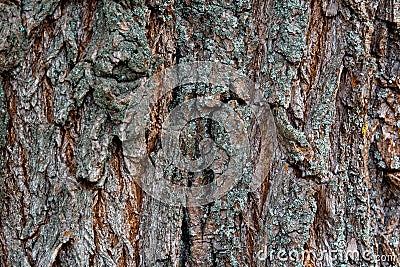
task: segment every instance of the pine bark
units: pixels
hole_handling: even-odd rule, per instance
[[[400,4],[395,0],[366,1],[344,0],[234,1],[229,0],[163,1],[141,0],[105,1],[84,0],[80,1],[50,0],[44,1],[0,0],[0,178],[0,266],[400,266],[400,35]],[[272,160],[272,166],[259,189],[253,193],[241,182],[222,199],[201,207],[174,207],[161,203],[144,192],[128,172],[119,130],[127,107],[126,98],[154,73],[179,63],[202,60],[218,61],[233,67],[251,79],[263,94],[273,113],[278,135],[278,144]],[[276,258],[279,251],[319,252],[309,257],[284,260]],[[156,146],[158,137],[152,128],[148,140],[150,148]],[[168,111],[164,105],[151,115],[156,119]],[[371,259],[385,255],[387,260],[376,261],[360,256],[367,251]],[[186,96],[182,89],[170,101]],[[361,253],[359,257],[347,252],[355,250]],[[320,252],[335,251],[320,258]],[[268,257],[260,257],[260,251],[268,253]]]

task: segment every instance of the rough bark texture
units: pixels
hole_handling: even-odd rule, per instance
[[[258,0],[132,1],[0,0],[0,115],[1,179],[0,266],[400,266],[400,68],[399,3],[395,0],[366,1],[344,0],[309,0],[267,1]],[[273,167],[257,192],[249,192],[244,180],[220,200],[199,208],[170,207],[146,195],[134,181],[127,169],[118,129],[127,106],[126,96],[135,91],[143,79],[160,70],[178,63],[196,60],[219,61],[234,67],[252,79],[265,96],[273,112],[279,136],[279,147],[274,156]],[[258,257],[258,252],[267,246],[270,251],[336,250],[338,254],[356,249],[360,252],[369,251],[374,255],[392,255],[392,260],[372,261],[351,255],[342,258],[327,254],[322,260],[317,256],[289,261]],[[156,128],[149,130],[149,148],[157,143]],[[169,101],[181,101],[190,92],[184,88]],[[151,114],[155,119],[167,112],[165,105]]]

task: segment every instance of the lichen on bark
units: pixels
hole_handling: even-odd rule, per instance
[[[38,1],[0,1],[0,178],[0,266],[399,266],[400,128],[399,22],[398,3],[392,0],[378,1],[329,0],[319,1],[294,0],[286,1],[202,1],[138,1]],[[272,167],[263,177],[263,184],[255,191],[249,190],[250,177],[244,175],[236,187],[221,199],[201,207],[169,207],[143,192],[128,168],[120,130],[130,98],[141,101],[136,89],[153,74],[179,63],[199,60],[217,61],[233,67],[252,80],[271,108],[277,126],[278,140],[277,149],[271,157]],[[204,91],[204,85],[181,86],[147,110],[138,111],[151,121],[147,134],[149,151],[160,149],[160,124],[173,106]],[[256,253],[266,248],[271,252],[295,250],[301,254],[309,250],[347,252],[355,248],[361,253],[369,250],[372,256],[389,255],[398,257],[381,263],[352,256],[334,260],[331,254],[319,260],[315,254],[309,258],[290,261],[260,259]],[[176,180],[181,177],[166,169],[165,179]],[[224,91],[212,87],[212,92],[221,95]],[[227,100],[232,106],[237,100],[233,97]],[[204,182],[213,180],[205,174]],[[186,144],[190,150],[195,142]],[[200,129],[192,125],[191,132]]]

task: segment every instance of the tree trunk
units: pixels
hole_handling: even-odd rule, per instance
[[[395,0],[365,1],[342,0],[238,1],[151,1],[128,0],[116,1],[75,1],[53,0],[42,1],[0,0],[0,114],[1,178],[0,266],[400,266],[400,36],[400,4]],[[217,61],[233,68],[250,79],[269,105],[276,125],[277,141],[274,153],[270,154],[271,166],[261,173],[262,183],[255,191],[249,188],[249,181],[243,178],[222,198],[200,206],[172,206],[145,192],[132,172],[121,132],[132,97],[139,99],[145,94],[134,94],[153,75],[181,62]],[[147,115],[152,123],[146,131],[148,153],[160,148],[160,125],[170,110],[169,106],[198,94],[200,87],[178,87],[161,102],[153,103],[151,111],[141,110],[133,121]],[[252,142],[262,148],[268,146],[262,135],[253,135]],[[203,171],[200,184],[212,181],[213,176]],[[175,180],[179,175],[165,171],[164,179]],[[196,131],[208,131],[215,137],[216,128],[208,127]],[[191,179],[183,175],[185,184]],[[228,103],[241,102],[231,98]]]

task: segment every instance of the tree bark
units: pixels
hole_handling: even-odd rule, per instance
[[[50,0],[44,1],[0,0],[0,142],[1,154],[0,215],[0,266],[400,266],[400,35],[400,4],[396,0],[364,1],[343,0],[235,1],[228,0],[192,1],[142,1],[138,0],[106,1],[83,0],[79,1]],[[128,97],[153,74],[182,62],[217,61],[232,67],[253,81],[271,108],[279,139],[272,158],[272,167],[266,172],[261,187],[251,192],[245,179],[241,181],[221,199],[199,207],[174,207],[159,201],[142,190],[129,169],[120,131],[129,102]],[[182,101],[198,89],[181,87],[150,112],[151,119],[157,123],[168,114],[170,104]],[[147,146],[152,152],[159,148],[159,125],[148,128]],[[165,179],[175,179],[177,174],[166,174]],[[254,137],[263,147],[262,137]],[[204,174],[204,180],[213,179]]]

